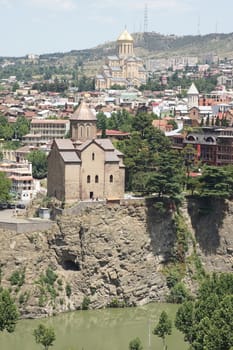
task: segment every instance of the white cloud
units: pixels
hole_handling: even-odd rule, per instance
[[[72,10],[76,8],[76,4],[74,0],[27,0],[28,4],[32,6],[35,6],[39,8],[43,8],[52,9],[56,11],[59,10],[64,10],[68,11]]]

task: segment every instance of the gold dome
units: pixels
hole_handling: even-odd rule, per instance
[[[133,43],[133,39],[132,37],[128,32],[126,29],[120,34],[120,35],[117,40],[118,41],[132,41]]]

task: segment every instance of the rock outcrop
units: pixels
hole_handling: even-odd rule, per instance
[[[164,266],[169,260],[176,241],[176,235],[172,211],[168,209],[166,215],[161,217],[152,204],[136,203],[121,206],[117,205],[111,206],[99,205],[94,208],[87,208],[78,215],[67,215],[59,217],[50,230],[23,234],[16,234],[12,232],[1,231],[1,253],[0,258],[2,281],[2,286],[10,286],[24,317],[38,317],[81,308],[84,298],[89,298],[91,308],[99,308],[116,303],[131,305],[144,304],[153,301],[164,301],[168,292],[164,270]],[[196,203],[191,203],[183,210],[190,228],[197,240],[199,254],[206,268],[210,271],[232,271],[233,241],[231,230],[231,223],[233,219],[233,204],[228,203],[226,214],[222,219],[221,225],[216,226],[216,212],[208,219],[204,215],[201,219],[197,214]],[[209,242],[217,248],[209,251],[207,239],[211,237],[211,233],[219,236],[218,242],[214,239]],[[212,230],[213,225],[217,230]],[[16,276],[12,281],[12,275]]]

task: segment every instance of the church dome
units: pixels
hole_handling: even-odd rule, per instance
[[[92,111],[84,101],[82,101],[77,109],[74,113],[70,118],[70,120],[95,121],[97,120],[95,115]]]
[[[133,38],[132,37],[128,32],[126,29],[120,34],[120,35],[117,40],[118,41],[129,41],[133,42]]]

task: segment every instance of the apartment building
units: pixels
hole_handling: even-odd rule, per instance
[[[22,200],[30,200],[35,194],[39,189],[39,183],[38,181],[33,179],[32,174],[32,167],[31,163],[27,163],[21,164],[23,163],[9,162],[3,162],[1,163],[0,164],[0,171],[5,173],[7,177],[11,180],[12,184],[12,186],[11,190],[16,193],[19,199]]]
[[[56,138],[59,139],[64,139],[68,132],[69,132],[70,124],[69,120],[61,119],[32,119],[30,129],[30,133],[25,135],[23,138],[23,143],[29,145],[35,146],[39,146],[43,144],[46,144],[47,142]]]

